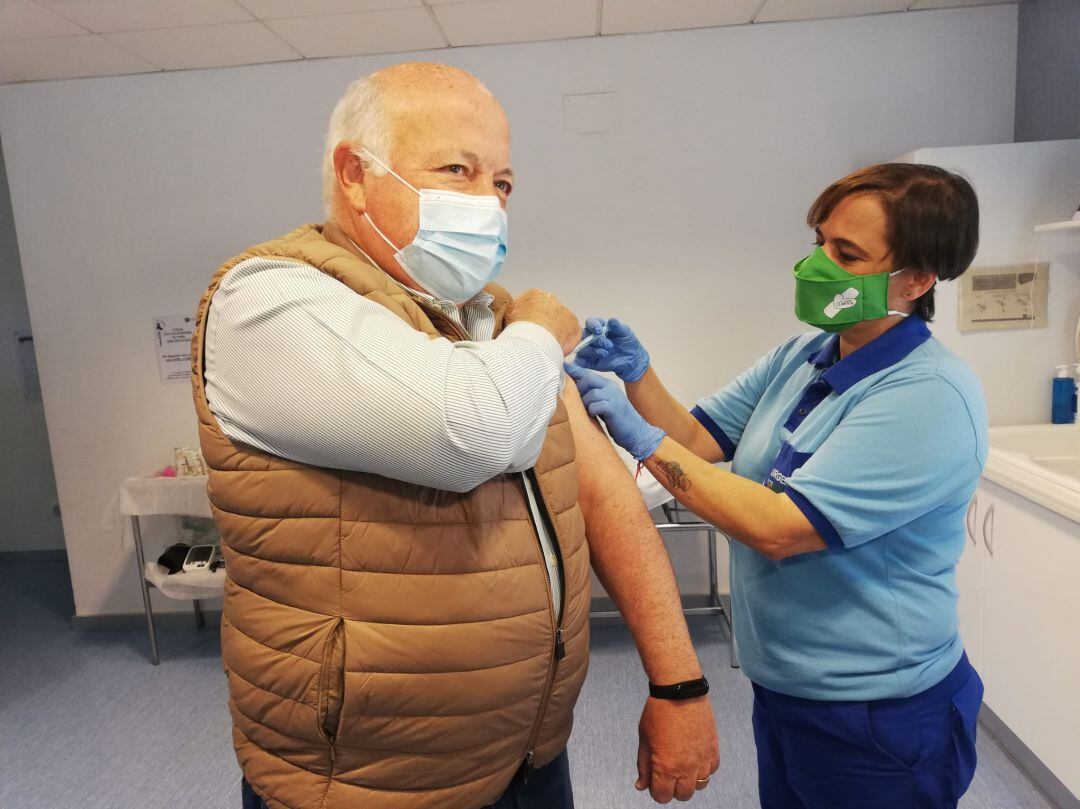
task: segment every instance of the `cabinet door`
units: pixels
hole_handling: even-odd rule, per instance
[[[1080,525],[990,483],[985,483],[988,503],[980,503],[979,538],[987,547],[984,571],[983,667],[986,685],[985,702],[1003,721],[1074,794],[1080,795],[1080,644],[1077,639],[1077,618],[1080,608]]]
[[[966,517],[966,545],[957,567],[957,583],[959,594],[958,606],[960,634],[969,659],[976,668],[980,667],[982,655],[983,637],[983,570],[985,551],[978,533],[980,515],[988,501],[981,488],[971,502]]]

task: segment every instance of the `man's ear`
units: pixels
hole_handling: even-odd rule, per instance
[[[358,214],[363,213],[366,209],[366,201],[364,181],[366,176],[362,160],[355,153],[355,145],[348,142],[342,142],[335,147],[333,155],[334,168],[338,183],[339,190],[346,204]]]

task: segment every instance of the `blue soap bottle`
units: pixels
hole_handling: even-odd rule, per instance
[[[1057,377],[1053,380],[1052,401],[1052,424],[1068,424],[1075,423],[1077,411],[1077,386],[1076,381],[1070,373],[1070,366],[1061,364],[1057,368]]]

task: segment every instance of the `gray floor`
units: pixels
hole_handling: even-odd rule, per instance
[[[63,562],[0,562],[0,729],[0,809],[239,809],[239,773],[232,753],[216,631],[191,629],[160,632],[162,665],[150,666],[144,631],[75,632],[67,628],[72,606],[66,566]],[[608,625],[595,628],[591,671],[579,707],[570,750],[578,809],[626,809],[656,805],[633,790],[636,732],[644,684],[636,653],[625,630]],[[697,807],[756,808],[755,757],[749,723],[751,693],[745,678],[728,667],[727,638],[715,619],[696,619],[692,628],[704,667],[713,684],[713,698],[720,731],[722,766],[711,787],[692,802]],[[980,737],[980,768],[962,809],[1052,809],[1050,805],[985,732]]]

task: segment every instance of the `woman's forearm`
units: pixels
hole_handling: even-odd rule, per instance
[[[812,525],[790,498],[774,492],[759,484],[712,465],[672,439],[669,434],[644,464],[660,483],[674,495],[676,499],[704,520],[714,525],[730,537],[773,559],[781,559],[799,554],[824,550],[826,545]]]
[[[691,449],[701,457],[715,461],[725,460],[723,453],[715,441],[691,413],[665,387],[654,369],[650,367],[639,381],[625,384],[627,396],[636,410],[650,423],[662,429],[678,443]]]

